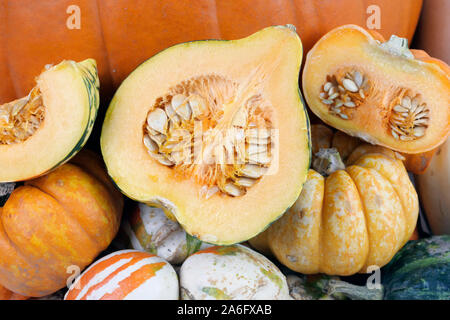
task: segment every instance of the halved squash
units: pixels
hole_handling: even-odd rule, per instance
[[[5,104],[0,106],[0,182],[8,182],[26,180],[42,175],[66,162],[78,152],[86,142],[91,132],[96,117],[99,104],[99,83],[95,59],[88,59],[79,63],[66,60],[55,66],[48,66],[36,80],[36,85],[26,97]]]
[[[350,135],[361,138],[371,143],[381,145],[400,152],[412,154],[425,152],[434,149],[445,141],[450,131],[450,68],[444,62],[430,57],[424,51],[408,49],[407,40],[393,36],[386,43],[381,35],[354,25],[344,25],[331,31],[319,40],[307,56],[303,76],[303,89],[308,105],[315,114],[326,123]]]
[[[298,78],[302,55],[301,41],[292,27],[276,26],[264,29],[244,39],[229,41],[210,40],[185,43],[168,48],[148,60],[130,74],[117,91],[106,114],[101,137],[101,148],[110,175],[117,185],[127,196],[140,202],[162,207],[168,215],[177,220],[187,232],[203,241],[218,244],[230,244],[247,240],[260,232],[281,215],[297,198],[305,181],[310,161],[309,124],[298,86]]]

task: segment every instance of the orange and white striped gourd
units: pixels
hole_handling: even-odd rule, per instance
[[[177,300],[179,295],[178,277],[172,266],[165,260],[155,255],[145,252],[134,250],[121,250],[110,254],[100,259],[93,264],[80,275],[70,287],[65,296],[65,300]]]

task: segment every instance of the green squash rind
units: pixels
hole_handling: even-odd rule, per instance
[[[399,300],[409,300],[413,299],[428,300],[450,300],[450,235],[442,235],[416,241],[409,241],[397,254],[386,267],[382,269],[382,281],[385,288],[385,294],[384,299]]]

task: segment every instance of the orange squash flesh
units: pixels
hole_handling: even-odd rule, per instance
[[[345,25],[331,31],[319,40],[307,56],[303,76],[303,88],[308,107],[324,122],[350,135],[358,137],[371,143],[381,145],[400,152],[411,154],[421,153],[434,149],[446,140],[450,130],[450,76],[449,67],[443,62],[430,57],[425,52],[414,50],[409,51],[402,40],[394,38],[387,42],[382,42],[382,37],[355,25]],[[325,89],[325,84],[333,81],[333,75],[344,90],[336,97]],[[344,86],[344,81],[352,80],[356,83],[354,71],[360,72],[365,81],[357,87]],[[353,103],[341,106],[338,100],[345,101],[347,95]],[[404,109],[405,104],[410,109]]]

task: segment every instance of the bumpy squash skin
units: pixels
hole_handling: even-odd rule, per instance
[[[86,143],[92,131],[97,115],[99,107],[100,101],[99,93],[100,85],[97,69],[97,65],[95,60],[91,59],[86,60],[76,64],[79,71],[83,76],[83,81],[86,87],[86,90],[88,94],[89,116],[89,119],[84,130],[84,132],[78,143],[77,143],[69,154],[52,168],[47,171],[47,173],[57,168],[63,164],[66,163],[80,151]]]
[[[439,149],[433,159],[428,169],[424,174],[415,176],[417,184],[418,191],[422,206],[425,212],[425,216],[433,234],[437,235],[444,234],[450,234],[450,198],[447,193],[450,189],[450,138]]]
[[[289,290],[286,278],[272,262],[262,255],[240,244],[229,246],[214,246],[197,252],[187,258],[181,267],[180,272],[181,300],[223,300],[240,299],[247,300],[251,299],[290,300]]]
[[[28,299],[28,297],[17,294],[7,289],[0,285],[0,300],[24,300]]]
[[[450,300],[450,235],[443,235],[409,242],[398,253],[386,267],[382,269],[382,281],[385,288],[385,294],[384,299],[401,300],[409,300],[413,299],[422,300]]]
[[[14,190],[4,207],[0,209],[0,276],[0,283],[12,291],[29,296],[38,297],[50,294],[65,286],[67,277],[71,275],[66,272],[68,266],[77,265],[82,269],[90,263],[100,252],[106,248],[114,237],[118,229],[123,207],[123,196],[114,189],[102,167],[101,160],[96,156],[82,153],[73,162],[81,161],[82,165],[68,164],[62,166],[47,175],[28,182]]]

